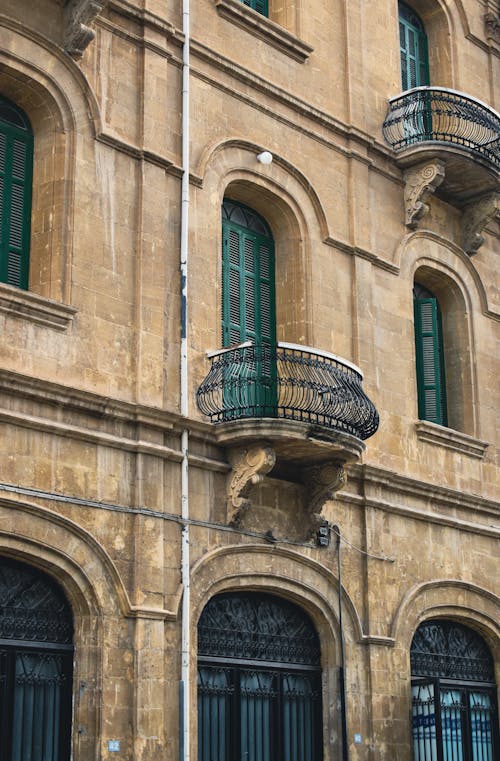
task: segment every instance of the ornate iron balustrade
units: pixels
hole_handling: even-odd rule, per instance
[[[495,110],[483,103],[459,92],[444,88],[420,87],[405,92],[389,100],[389,108],[382,129],[386,141],[397,151],[424,142],[438,142],[466,147],[492,164],[496,169],[500,171],[500,116]]]
[[[199,409],[215,423],[252,418],[280,418],[312,423],[330,429],[345,432],[363,440],[375,434],[380,419],[374,406],[364,393],[361,386],[362,374],[355,366],[328,353],[281,342],[276,346],[262,345],[258,346],[247,343],[234,348],[222,350],[209,355],[212,361],[211,369],[198,389],[197,398]]]

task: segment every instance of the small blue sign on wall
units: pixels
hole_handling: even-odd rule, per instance
[[[118,740],[108,740],[107,744],[108,752],[119,752],[120,750],[120,741]]]

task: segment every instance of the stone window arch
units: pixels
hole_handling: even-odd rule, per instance
[[[471,348],[469,335],[468,312],[463,292],[456,282],[442,272],[422,265],[416,271],[414,277],[414,301],[417,391],[419,399],[419,417],[471,435],[475,433],[471,361]],[[430,405],[436,413],[427,411],[424,399],[429,387],[425,379],[425,353],[432,361],[432,369],[428,363],[427,368],[435,374],[435,402]],[[426,317],[434,324],[423,334],[424,321]]]

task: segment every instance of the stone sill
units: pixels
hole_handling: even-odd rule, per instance
[[[482,459],[489,444],[461,432],[426,421],[418,421],[416,425],[417,438],[422,441],[442,446],[475,458]]]
[[[218,14],[264,40],[295,60],[304,63],[313,51],[312,47],[268,18],[263,16],[237,0],[215,0]]]
[[[56,302],[31,292],[20,289],[0,282],[0,311],[7,314],[62,331],[67,330],[77,311],[74,307]]]

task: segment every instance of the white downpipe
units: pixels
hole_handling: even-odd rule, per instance
[[[180,412],[185,419],[188,415],[188,346],[187,339],[188,317],[188,253],[189,189],[189,88],[190,44],[189,27],[190,13],[189,0],[183,0],[182,8],[183,14],[182,28],[184,37],[182,79],[182,166],[181,199],[180,262],[181,293],[180,386]],[[180,761],[189,761],[190,757],[190,577],[189,496],[189,476],[188,467],[189,433],[186,424],[181,437],[182,462],[181,467],[181,507],[182,527],[181,550],[181,572],[183,592],[182,605],[181,681],[179,693],[180,697],[181,732],[180,743]]]

